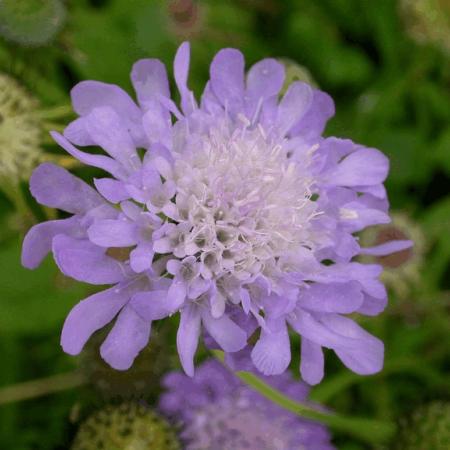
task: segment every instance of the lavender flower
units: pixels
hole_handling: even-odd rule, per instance
[[[389,222],[386,194],[382,184],[388,172],[388,159],[377,150],[363,147],[349,140],[321,137],[326,122],[335,112],[330,96],[301,82],[293,82],[280,100],[279,93],[284,81],[284,66],[270,58],[256,63],[245,76],[243,55],[236,49],[222,49],[212,61],[209,79],[199,105],[188,87],[189,43],[181,44],[174,61],[175,80],[181,97],[181,111],[170,98],[169,84],[163,63],[152,58],[136,62],[131,74],[138,105],[119,87],[94,81],[82,82],[72,89],[73,106],[79,116],[63,133],[52,133],[56,142],[80,161],[108,172],[108,176],[94,180],[96,190],[55,165],[41,165],[31,178],[31,192],[40,203],[71,213],[71,218],[40,224],[31,229],[24,242],[23,265],[34,269],[51,249],[61,272],[78,280],[97,285],[114,285],[76,304],[65,321],[61,340],[64,351],[77,355],[92,334],[116,318],[114,326],[101,347],[101,356],[114,368],[126,370],[149,340],[152,322],[180,313],[177,346],[183,368],[189,376],[194,374],[193,360],[202,330],[224,351],[231,354],[246,347],[248,337],[259,329],[260,335],[250,354],[256,368],[265,375],[284,373],[291,359],[288,327],[301,335],[301,375],[311,385],[322,380],[324,368],[323,347],[333,349],[346,366],[360,374],[370,374],[382,369],[383,344],[344,315],[356,312],[368,315],[380,314],[386,304],[386,291],[378,279],[382,267],[354,262],[353,258],[360,254],[384,255],[410,246],[410,241],[398,241],[371,248],[361,248],[354,233],[370,225]],[[83,152],[74,146],[100,145],[108,155]],[[126,258],[114,258],[117,247],[125,250]]]
[[[167,391],[160,399],[160,410],[166,415],[181,426],[181,437],[185,444],[186,450],[222,450],[226,449],[243,450],[333,450],[334,446],[330,442],[329,433],[323,425],[301,418],[274,404],[243,384],[229,371],[215,360],[210,360],[199,366],[194,377],[190,378],[181,373],[173,372],[167,375],[163,381]],[[306,400],[308,389],[304,383],[294,381],[288,372],[281,375],[266,378],[266,381],[292,398],[302,402]]]

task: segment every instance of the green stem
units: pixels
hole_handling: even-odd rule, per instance
[[[47,395],[80,386],[85,383],[85,379],[79,374],[75,372],[71,372],[69,373],[56,375],[45,378],[16,384],[0,388],[0,405],[31,399]]]
[[[52,131],[63,132],[65,128],[65,125],[56,122],[48,121],[43,121],[42,123],[44,130],[48,131]]]
[[[44,109],[39,110],[34,113],[39,119],[44,120],[53,120],[57,119],[64,118],[74,113],[73,112],[71,105],[60,105],[52,108]]]
[[[262,395],[283,408],[299,416],[310,419],[320,421],[335,430],[350,434],[368,443],[379,443],[388,441],[395,432],[395,425],[390,422],[385,422],[369,419],[364,419],[339,415],[332,413],[319,411],[310,405],[297,402],[267,384],[254,374],[242,371],[239,371],[234,374],[250,387]],[[211,352],[218,360],[224,363],[224,357],[223,352],[215,350]]]
[[[24,216],[27,216],[31,214],[31,211],[27,204],[19,183],[8,182],[7,180],[0,180],[2,186],[2,190],[10,200],[13,204],[17,212],[18,212]]]
[[[374,377],[362,377],[350,372],[345,372],[329,380],[314,388],[311,394],[311,399],[320,403],[326,403],[333,397],[357,383],[369,381],[374,379]],[[432,385],[439,386],[443,384],[444,380],[420,361],[409,358],[405,358],[391,363],[386,363],[382,373],[376,376],[377,378],[386,376],[397,373],[407,372],[417,376]]]

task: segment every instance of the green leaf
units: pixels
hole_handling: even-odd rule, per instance
[[[441,167],[445,169],[448,174],[450,174],[450,127],[449,127],[443,131],[437,142],[435,152],[435,156],[437,161]]]
[[[85,285],[73,281],[60,274],[52,259],[47,258],[39,268],[33,271],[23,268],[20,263],[20,246],[15,242],[11,245],[0,249],[0,329],[3,334],[41,334],[62,326],[65,317],[73,305],[87,295],[87,289]]]

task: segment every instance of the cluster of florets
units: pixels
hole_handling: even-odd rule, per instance
[[[168,373],[162,382],[167,391],[161,396],[159,408],[170,420],[180,428],[180,436],[186,450],[225,450],[229,449],[264,450],[335,450],[330,441],[330,435],[325,426],[300,417],[283,409],[244,384],[216,360],[209,360],[199,366],[193,379],[179,372]],[[306,384],[293,379],[289,372],[278,376],[263,377],[266,382],[296,401],[306,402],[309,389]]]
[[[361,248],[354,233],[370,225],[389,222],[386,194],[382,184],[388,172],[388,160],[377,150],[363,147],[348,140],[321,137],[326,122],[335,112],[330,96],[302,82],[293,82],[281,98],[285,68],[272,58],[257,62],[245,76],[244,57],[235,49],[222,49],[211,62],[210,76],[199,105],[187,85],[190,45],[183,43],[175,56],[174,75],[181,98],[181,109],[171,100],[165,66],[156,59],[141,60],[134,65],[131,76],[137,95],[137,105],[120,87],[93,81],[82,82],[72,89],[73,106],[79,117],[66,128],[64,135],[53,133],[54,139],[68,152],[82,162],[104,170],[109,175],[94,180],[95,189],[57,166],[46,164],[39,167],[31,178],[31,192],[40,203],[72,213],[70,218],[38,224],[29,233],[24,241],[23,264],[34,269],[51,249],[61,272],[85,283],[114,286],[76,304],[66,320],[62,335],[62,346],[67,353],[78,354],[91,334],[115,319],[115,324],[100,348],[103,358],[116,369],[126,370],[149,340],[152,323],[174,314],[181,315],[176,344],[185,373],[192,375],[199,336],[204,331],[210,342],[230,355],[251,346],[251,358],[257,369],[265,375],[280,374],[288,367],[291,357],[288,327],[301,335],[301,374],[308,383],[320,382],[324,368],[322,347],[333,349],[346,366],[363,375],[381,370],[384,345],[344,315],[351,313],[374,315],[384,310],[387,293],[378,278],[382,269],[377,265],[362,265],[353,259],[360,254],[386,254],[410,246],[410,241],[399,241],[371,248]],[[108,155],[83,152],[75,146],[100,146]],[[256,345],[248,344],[248,338],[256,332]]]

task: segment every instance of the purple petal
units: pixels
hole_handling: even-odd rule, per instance
[[[283,136],[291,129],[293,125],[301,119],[309,108],[312,102],[313,94],[311,87],[307,84],[302,82],[294,82],[289,87],[286,93],[279,104],[277,122],[281,135]]]
[[[189,42],[183,42],[178,49],[174,61],[174,75],[177,86],[181,96],[181,101],[182,109],[185,114],[192,112],[196,105],[192,92],[188,89],[187,84],[190,60],[190,46]]]
[[[116,85],[95,81],[82,81],[75,86],[71,92],[71,96],[74,110],[81,116],[89,114],[94,108],[108,106],[112,108],[122,116],[130,119],[134,121],[139,121],[141,114],[138,108],[127,93]]]
[[[214,93],[221,102],[223,106],[227,108],[230,112],[236,112],[241,109],[244,95],[244,67],[245,65],[244,58],[241,52],[235,49],[228,48],[222,50],[217,53],[212,62],[210,68],[210,77],[211,87]]]
[[[335,352],[346,366],[355,372],[361,375],[366,375],[375,373],[380,371],[383,367],[384,349],[383,343],[378,339],[368,333],[350,319],[336,315],[326,315],[322,320],[324,324],[333,331],[343,336],[356,340],[358,343],[355,347],[350,349],[342,348],[334,348]]]
[[[170,301],[181,305],[185,299],[187,294],[187,286],[185,282],[175,278],[172,282],[170,287],[168,291],[168,297]]]
[[[297,318],[288,320],[291,325],[301,336],[323,347],[328,348],[353,347],[354,342],[331,331],[314,316],[303,309],[297,313]]]
[[[197,306],[189,305],[182,309],[181,312],[180,322],[177,335],[177,348],[182,366],[187,375],[192,377],[194,374],[194,364],[193,360],[198,344],[198,340],[200,333],[201,318]]]
[[[383,256],[402,251],[410,248],[415,244],[409,240],[396,240],[394,241],[390,241],[373,247],[365,248],[361,248],[360,254],[370,255],[377,256]]]
[[[301,343],[301,351],[300,370],[302,379],[311,385],[316,385],[323,379],[324,373],[324,355],[321,346],[305,338],[302,338]]]
[[[83,231],[78,220],[75,216],[67,219],[50,221],[44,222],[36,225],[31,228],[26,235],[23,242],[21,261],[24,267],[31,269],[37,268],[47,254],[51,251],[53,238],[58,235],[63,234],[73,236],[81,234]]]
[[[363,287],[364,292],[378,299],[383,299],[387,296],[386,289],[383,283],[377,279],[369,278],[359,280]]]
[[[354,152],[349,155],[332,170],[327,177],[328,182],[334,185],[343,186],[364,186],[375,185],[383,182],[387,175],[389,167],[389,162],[386,156],[376,149],[364,148]]]
[[[220,318],[224,314],[226,305],[226,300],[224,296],[216,287],[214,283],[212,286],[212,291],[210,295],[211,314],[213,318]]]
[[[113,328],[101,346],[100,351],[102,358],[113,368],[119,370],[128,370],[132,365],[134,360],[142,349],[146,346],[149,340],[151,328],[151,322],[145,321],[130,307],[125,307],[119,315]]]
[[[53,240],[53,252],[55,260],[59,268],[64,274],[77,280],[93,284],[113,284],[121,281],[125,279],[125,275],[123,265],[118,261],[105,255],[105,250],[92,244],[87,240],[74,239],[63,235],[58,235]]]
[[[214,116],[222,113],[222,107],[219,100],[214,93],[211,87],[211,83],[208,81],[203,92],[201,99],[201,109],[209,113]]]
[[[79,354],[87,341],[94,332],[102,328],[110,322],[127,302],[130,295],[129,290],[125,289],[121,289],[119,285],[93,295],[78,303],[70,312],[65,321],[62,332],[61,339],[61,344],[64,351],[69,354],[74,355]]]
[[[343,282],[355,280],[359,281],[364,287],[367,280],[371,280],[378,277],[382,271],[382,266],[375,264],[363,264],[353,262],[349,263],[338,263],[325,268],[320,273],[314,274],[309,274],[312,280],[325,283],[338,282]]]
[[[206,329],[211,336],[220,346],[225,352],[235,352],[240,350],[247,345],[247,334],[226,315],[223,315],[219,318],[213,318],[207,309],[202,314],[202,320]]]
[[[349,260],[353,257],[360,253],[360,247],[357,238],[351,234],[347,232],[340,231],[336,231],[334,238],[336,243],[333,250],[337,255],[345,259],[345,260]]]
[[[140,273],[151,268],[154,254],[152,242],[141,242],[130,254],[130,265],[133,271]]]
[[[170,148],[172,143],[172,133],[171,129],[172,127],[170,117],[165,114],[166,111],[158,101],[152,100],[148,101],[149,108],[143,117],[143,127],[150,144],[162,144],[162,145]]]
[[[116,160],[130,170],[134,170],[140,167],[140,160],[137,154],[134,143],[122,120],[115,110],[109,107],[103,107],[101,108],[94,108],[86,118],[86,128],[92,139],[97,145],[101,147]]]
[[[257,369],[265,375],[275,375],[283,373],[287,368],[290,362],[291,358],[290,343],[286,325],[284,324],[276,330],[271,332],[262,329],[260,337],[253,349],[251,353],[251,358]]]
[[[357,311],[358,313],[363,314],[369,316],[375,316],[379,314],[386,308],[388,301],[387,295],[380,298],[376,298],[369,295],[365,294],[363,303]]]
[[[347,283],[313,284],[308,289],[304,289],[299,296],[298,303],[300,307],[308,309],[312,311],[344,313],[351,313],[355,311],[362,305],[363,299],[363,295],[361,291],[362,287],[358,282],[351,282]]]
[[[74,176],[64,169],[51,163],[43,163],[34,170],[30,180],[30,189],[32,194],[38,202],[47,206],[60,209],[75,214],[82,214],[104,203],[102,199],[94,189],[80,179]]]
[[[312,142],[317,141],[317,138],[321,135],[325,128],[326,123],[335,113],[334,103],[329,95],[319,90],[314,89],[313,92],[313,98],[310,107],[300,120],[299,120],[289,132],[294,136],[301,136],[308,142]]]
[[[283,65],[273,59],[268,58],[260,61],[252,66],[248,72],[246,83],[246,96],[248,99],[249,117],[253,117],[259,101],[272,96],[276,96],[282,88],[285,76],[285,71]]]
[[[50,133],[54,140],[63,148],[70,154],[80,161],[86,164],[91,166],[100,168],[110,173],[117,178],[121,179],[124,175],[123,171],[120,166],[116,161],[109,157],[102,155],[95,155],[83,152],[74,147],[65,137],[58,133],[54,131]]]
[[[137,244],[139,238],[136,224],[127,220],[119,219],[107,219],[103,220],[97,220],[87,229],[88,236],[91,242],[102,247],[129,247]]]
[[[98,178],[94,180],[95,186],[100,194],[107,200],[112,203],[119,203],[130,198],[130,196],[123,182],[119,181],[109,178]]]
[[[388,214],[381,210],[367,207],[359,201],[350,202],[344,205],[340,210],[341,219],[345,228],[352,232],[360,231],[368,226],[380,224],[388,224],[391,220]]]
[[[85,146],[89,146],[95,144],[91,137],[87,131],[85,126],[86,122],[84,116],[73,121],[65,128],[63,133],[64,137],[76,145]]]
[[[137,95],[138,100],[143,109],[147,111],[148,107],[147,102],[159,95],[170,97],[169,83],[165,66],[162,62],[156,59],[143,59],[136,62],[133,66],[131,74],[132,83]]]
[[[385,199],[387,198],[387,194],[386,189],[382,183],[376,185],[370,186],[354,186],[353,189],[358,192],[365,193],[369,194],[379,199]]]
[[[177,311],[181,304],[173,301],[168,295],[166,290],[152,290],[154,291],[149,291],[137,293],[130,302],[130,305],[140,314],[142,318],[148,321],[159,320],[163,319]]]

